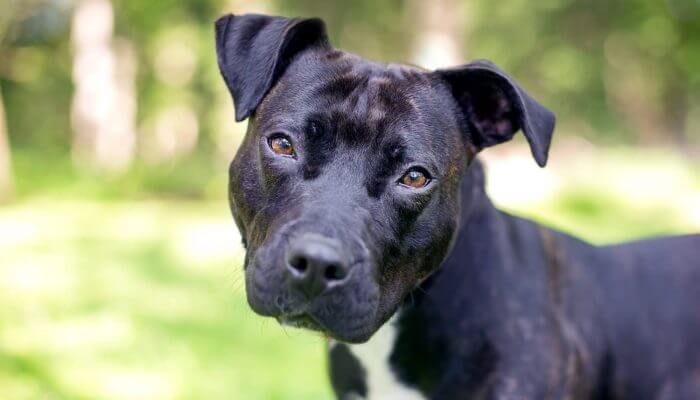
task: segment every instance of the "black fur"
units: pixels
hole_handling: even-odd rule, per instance
[[[508,140],[521,129],[539,166],[546,163],[555,117],[491,62],[480,61],[452,69],[431,72],[408,66],[377,64],[329,47],[322,21],[252,15],[228,16],[216,22],[218,62],[235,103],[237,120],[249,118],[247,134],[230,167],[229,197],[232,212],[247,248],[245,271],[248,302],[258,314],[275,317],[281,322],[320,331],[345,343],[363,343],[397,312],[398,337],[389,360],[397,378],[433,399],[700,399],[700,235],[652,240],[610,247],[594,247],[579,240],[495,210],[484,192],[483,171],[474,157],[482,149]],[[301,238],[324,238],[315,244],[347,274],[326,284],[311,299],[296,288],[307,264],[290,272],[289,244],[299,248]],[[364,371],[343,343],[331,352],[331,378],[338,398],[350,393],[372,396]],[[426,187],[410,188],[400,184],[403,173],[418,166],[431,177]],[[293,158],[273,153],[268,140],[284,134],[296,149]],[[343,258],[332,258],[335,249],[342,247]]]
[[[350,352],[347,345],[343,344],[337,344],[330,349],[329,356],[330,363],[337,367],[330,369],[330,379],[336,391],[343,394],[347,397],[349,394],[353,394],[365,397],[368,393],[366,382],[366,372],[356,359]]]

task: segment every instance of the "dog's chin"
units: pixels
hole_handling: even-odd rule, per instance
[[[357,344],[366,342],[376,330],[369,326],[362,326],[345,329],[328,329],[323,323],[319,321],[310,314],[305,313],[303,314],[278,316],[276,318],[281,325],[308,330],[321,333],[326,337],[342,342]]]
[[[352,344],[359,344],[367,342],[369,340],[376,330],[376,329],[368,327],[363,327],[363,328],[350,331],[346,332],[341,332],[337,334],[329,334],[328,336],[338,341],[347,343]]]

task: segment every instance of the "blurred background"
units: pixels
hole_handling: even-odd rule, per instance
[[[325,18],[333,44],[372,59],[413,63],[432,68],[479,58],[492,59],[559,116],[551,159],[546,169],[536,168],[522,139],[485,152],[491,195],[499,206],[601,244],[653,235],[700,231],[700,0],[503,0],[365,0],[351,1],[305,0],[0,0],[0,399],[322,399],[331,397],[325,370],[324,339],[255,316],[247,307],[241,273],[243,252],[226,204],[226,170],[246,127],[234,122],[232,103],[215,65],[213,21],[224,12],[255,12]]]

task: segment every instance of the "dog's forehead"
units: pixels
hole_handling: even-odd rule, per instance
[[[353,55],[343,55],[331,59],[336,61],[330,62],[325,68],[321,67],[313,90],[314,94],[321,97],[337,110],[368,121],[376,121],[384,119],[411,118],[417,117],[420,111],[419,96],[422,89],[428,82],[424,73],[416,68],[397,64],[384,65],[365,60]]]
[[[397,64],[380,64],[339,50],[310,51],[301,55],[290,65],[259,107],[258,114],[265,116],[264,123],[271,125],[302,123],[313,115],[336,121],[340,120],[347,126],[351,126],[355,140],[370,139],[388,131],[399,132],[409,129],[415,133],[434,116],[430,115],[435,108],[430,104],[434,96],[434,86],[425,71],[413,66]]]

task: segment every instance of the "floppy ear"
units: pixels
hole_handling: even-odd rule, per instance
[[[297,53],[314,46],[328,47],[325,24],[319,19],[294,19],[252,14],[236,16],[229,14],[216,20],[216,45],[218,64],[222,75],[232,95],[236,111],[236,120],[241,121],[251,115]]]
[[[533,156],[540,167],[545,166],[555,123],[555,117],[553,113],[533,99],[508,76],[489,61],[480,60],[460,67],[434,71],[449,85],[467,124],[470,144],[474,146],[476,151],[510,140],[518,130],[522,130],[528,142]]]

